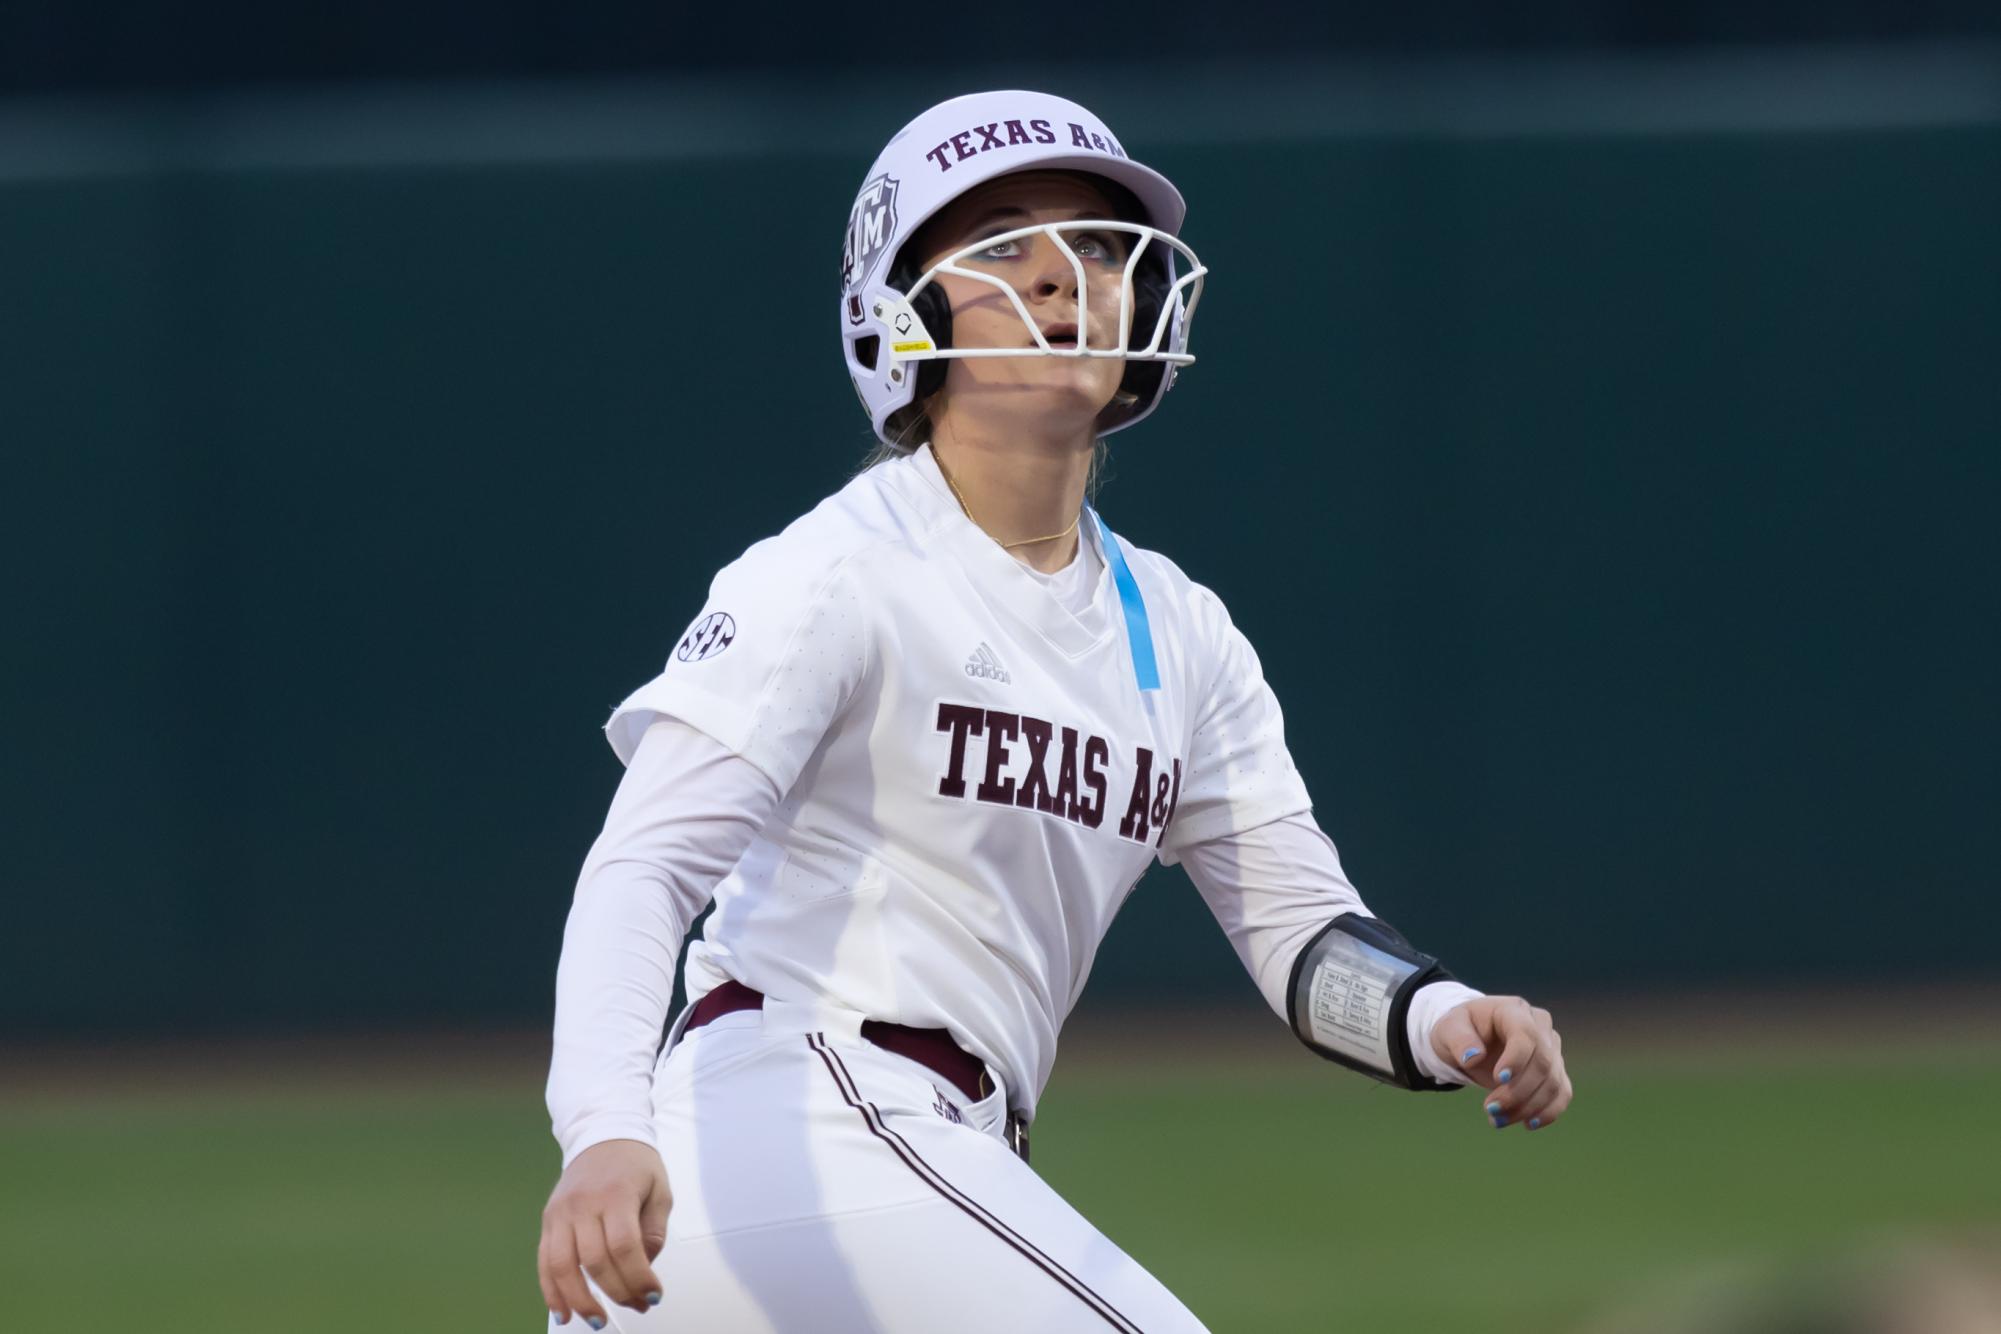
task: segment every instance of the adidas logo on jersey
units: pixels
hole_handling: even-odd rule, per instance
[[[983,641],[965,663],[964,670],[969,677],[992,680],[1002,684],[1011,683],[1011,676],[1001,665],[989,646]]]

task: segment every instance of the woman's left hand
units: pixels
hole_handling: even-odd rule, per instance
[[[1563,1060],[1561,1039],[1548,1012],[1516,996],[1491,996],[1470,1000],[1446,1012],[1434,1026],[1430,1039],[1436,1055],[1491,1093],[1482,1102],[1490,1124],[1500,1129],[1519,1122],[1532,1131],[1551,1125],[1571,1104],[1573,1088]]]

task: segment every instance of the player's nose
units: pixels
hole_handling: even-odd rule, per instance
[[[1034,237],[1032,256],[1030,294],[1040,302],[1065,297],[1075,298],[1078,284],[1077,266],[1072,263],[1072,256],[1066,248],[1045,234]]]

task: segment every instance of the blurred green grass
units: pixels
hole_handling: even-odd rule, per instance
[[[1217,1330],[1544,1331],[1569,1329],[1608,1301],[1704,1266],[1791,1257],[1872,1233],[1992,1225],[2001,1218],[1993,1139],[2001,1070],[1995,1051],[1821,1048],[1786,1059],[1727,1051],[1667,1058],[1573,1051],[1580,1101],[1562,1125],[1533,1135],[1487,1128],[1471,1095],[1415,1096],[1378,1088],[1299,1053],[1274,1061],[1226,1055],[1066,1057],[1037,1123],[1036,1167]],[[540,1207],[556,1166],[533,1074],[466,1084],[446,1069],[384,1081],[316,1075],[311,1087],[182,1084],[172,1091],[11,1091],[0,1103],[0,1328],[175,1331],[539,1330],[532,1259]]]

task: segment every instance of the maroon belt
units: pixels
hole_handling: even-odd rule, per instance
[[[993,1090],[983,1061],[960,1048],[945,1029],[918,1028],[867,1019],[861,1024],[860,1035],[874,1044],[923,1064],[953,1085],[969,1101],[979,1102]],[[695,1003],[683,1032],[690,1032],[727,1013],[762,1007],[765,995],[732,979],[719,984]]]
[[[862,1036],[870,1042],[922,1064],[945,1079],[970,1101],[980,1101],[993,1090],[984,1063],[958,1046],[944,1029],[924,1029],[866,1019],[859,1028]],[[719,984],[693,1005],[683,1032],[692,1031],[722,1015],[741,1010],[762,1008],[765,995],[732,979]],[[1009,1109],[1003,1130],[1007,1144],[1025,1163],[1030,1159],[1027,1123],[1017,1111]]]

